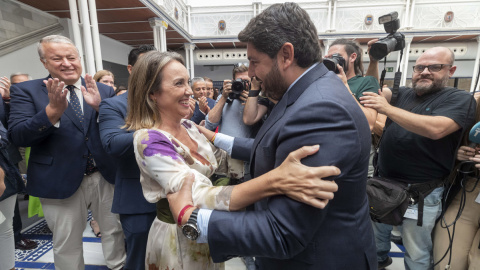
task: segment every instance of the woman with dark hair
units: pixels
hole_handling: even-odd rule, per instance
[[[191,112],[189,101],[192,91],[189,82],[189,76],[182,57],[178,53],[151,51],[140,58],[134,67],[129,81],[128,102],[128,113],[125,127],[130,130],[136,130],[134,137],[134,151],[141,173],[140,179],[144,195],[147,201],[157,204],[157,217],[151,227],[147,246],[146,269],[224,269],[224,264],[214,264],[210,255],[208,245],[189,240],[183,236],[182,228],[175,223],[184,224],[183,214],[194,212],[195,206],[187,206],[180,212],[179,220],[174,220],[165,195],[179,190],[184,182],[193,179],[192,195],[194,205],[198,207],[228,211],[238,211],[259,200],[271,196],[283,194],[322,209],[327,202],[318,198],[331,199],[337,186],[333,182],[315,181],[323,177],[339,173],[338,169],[333,167],[313,168],[307,167],[298,162],[286,162],[274,170],[247,182],[234,186],[213,186],[209,178],[213,173],[226,168],[225,159],[226,152],[215,147],[199,131],[193,122],[183,118]],[[301,150],[305,156],[315,153],[317,149],[305,147]],[[292,154],[299,154],[298,150]]]

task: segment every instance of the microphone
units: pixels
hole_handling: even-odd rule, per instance
[[[469,133],[469,140],[470,142],[469,147],[474,148],[478,144],[480,144],[480,122],[477,122],[472,128]]]

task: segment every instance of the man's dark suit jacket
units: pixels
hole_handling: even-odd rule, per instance
[[[319,152],[302,160],[303,164],[310,166],[333,165],[340,168],[341,174],[333,179],[338,185],[338,190],[325,209],[318,209],[282,196],[271,197],[255,204],[255,211],[231,212],[213,211],[208,226],[208,241],[212,257],[215,262],[224,261],[231,257],[239,255],[254,255],[261,269],[329,269],[377,269],[373,230],[370,222],[366,188],[367,171],[370,146],[370,130],[362,110],[337,76],[327,70],[323,64],[319,64],[309,71],[286,92],[261,128],[252,145],[247,139],[235,138],[235,143],[232,153],[251,153],[251,174],[257,177],[273,169],[282,163],[290,152],[306,145],[320,145]],[[235,158],[242,157],[231,155]]]
[[[137,164],[135,158],[133,146],[133,137],[134,131],[128,131],[122,128],[125,124],[125,119],[127,112],[127,100],[128,94],[126,93],[121,95],[101,101],[99,112],[99,118],[100,134],[103,146],[106,152],[110,154],[116,158],[117,168],[115,183],[115,189],[112,207],[112,212],[122,214],[138,214],[156,212],[155,204],[149,203],[144,198],[140,181],[140,172]]]
[[[43,198],[62,199],[70,197],[79,187],[83,179],[87,161],[88,151],[92,154],[97,167],[104,178],[114,185],[115,173],[115,164],[112,158],[104,150],[101,144],[97,119],[99,114],[83,100],[84,120],[82,124],[69,105],[61,117],[59,129],[51,124],[47,116],[45,109],[49,102],[47,90],[42,78],[17,84],[11,87],[11,106],[9,122],[9,137],[12,143],[18,146],[31,147],[28,171],[28,181],[27,192],[31,195]],[[114,95],[113,88],[100,83],[96,83],[102,99],[108,98]],[[82,85],[85,86],[85,82],[82,77]]]
[[[201,121],[204,120],[206,115],[200,111],[199,107],[198,102],[196,102],[195,107],[194,113],[191,119],[189,119],[197,124],[200,124]],[[215,105],[216,101],[207,97],[207,103],[210,109],[212,109]]]

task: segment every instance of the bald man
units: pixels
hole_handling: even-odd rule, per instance
[[[443,181],[449,174],[452,168],[456,147],[461,139],[462,131],[473,124],[476,104],[468,92],[447,86],[449,78],[453,76],[456,69],[453,52],[443,47],[435,47],[424,52],[418,59],[414,67],[412,80],[413,88],[400,87],[397,101],[395,106],[390,105],[385,98],[374,93],[365,93],[360,99],[362,104],[368,108],[373,108],[393,121],[385,130],[379,149],[378,165],[379,173],[382,177],[394,179],[411,185],[411,189],[422,195],[415,197],[414,203],[409,206],[403,220],[401,228],[404,245],[406,249],[405,258],[405,268],[419,270],[432,269],[432,245],[431,232],[442,209]],[[373,222],[377,251],[378,268],[382,269],[392,263],[392,259],[388,255],[390,248],[390,238],[391,225]]]

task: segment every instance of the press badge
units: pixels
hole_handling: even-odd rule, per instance
[[[478,193],[476,200],[475,198],[475,202],[480,204],[480,191],[479,194]]]
[[[412,206],[408,206],[408,207],[404,215],[404,219],[405,218],[416,220],[418,219],[418,210],[415,206],[415,208]]]

